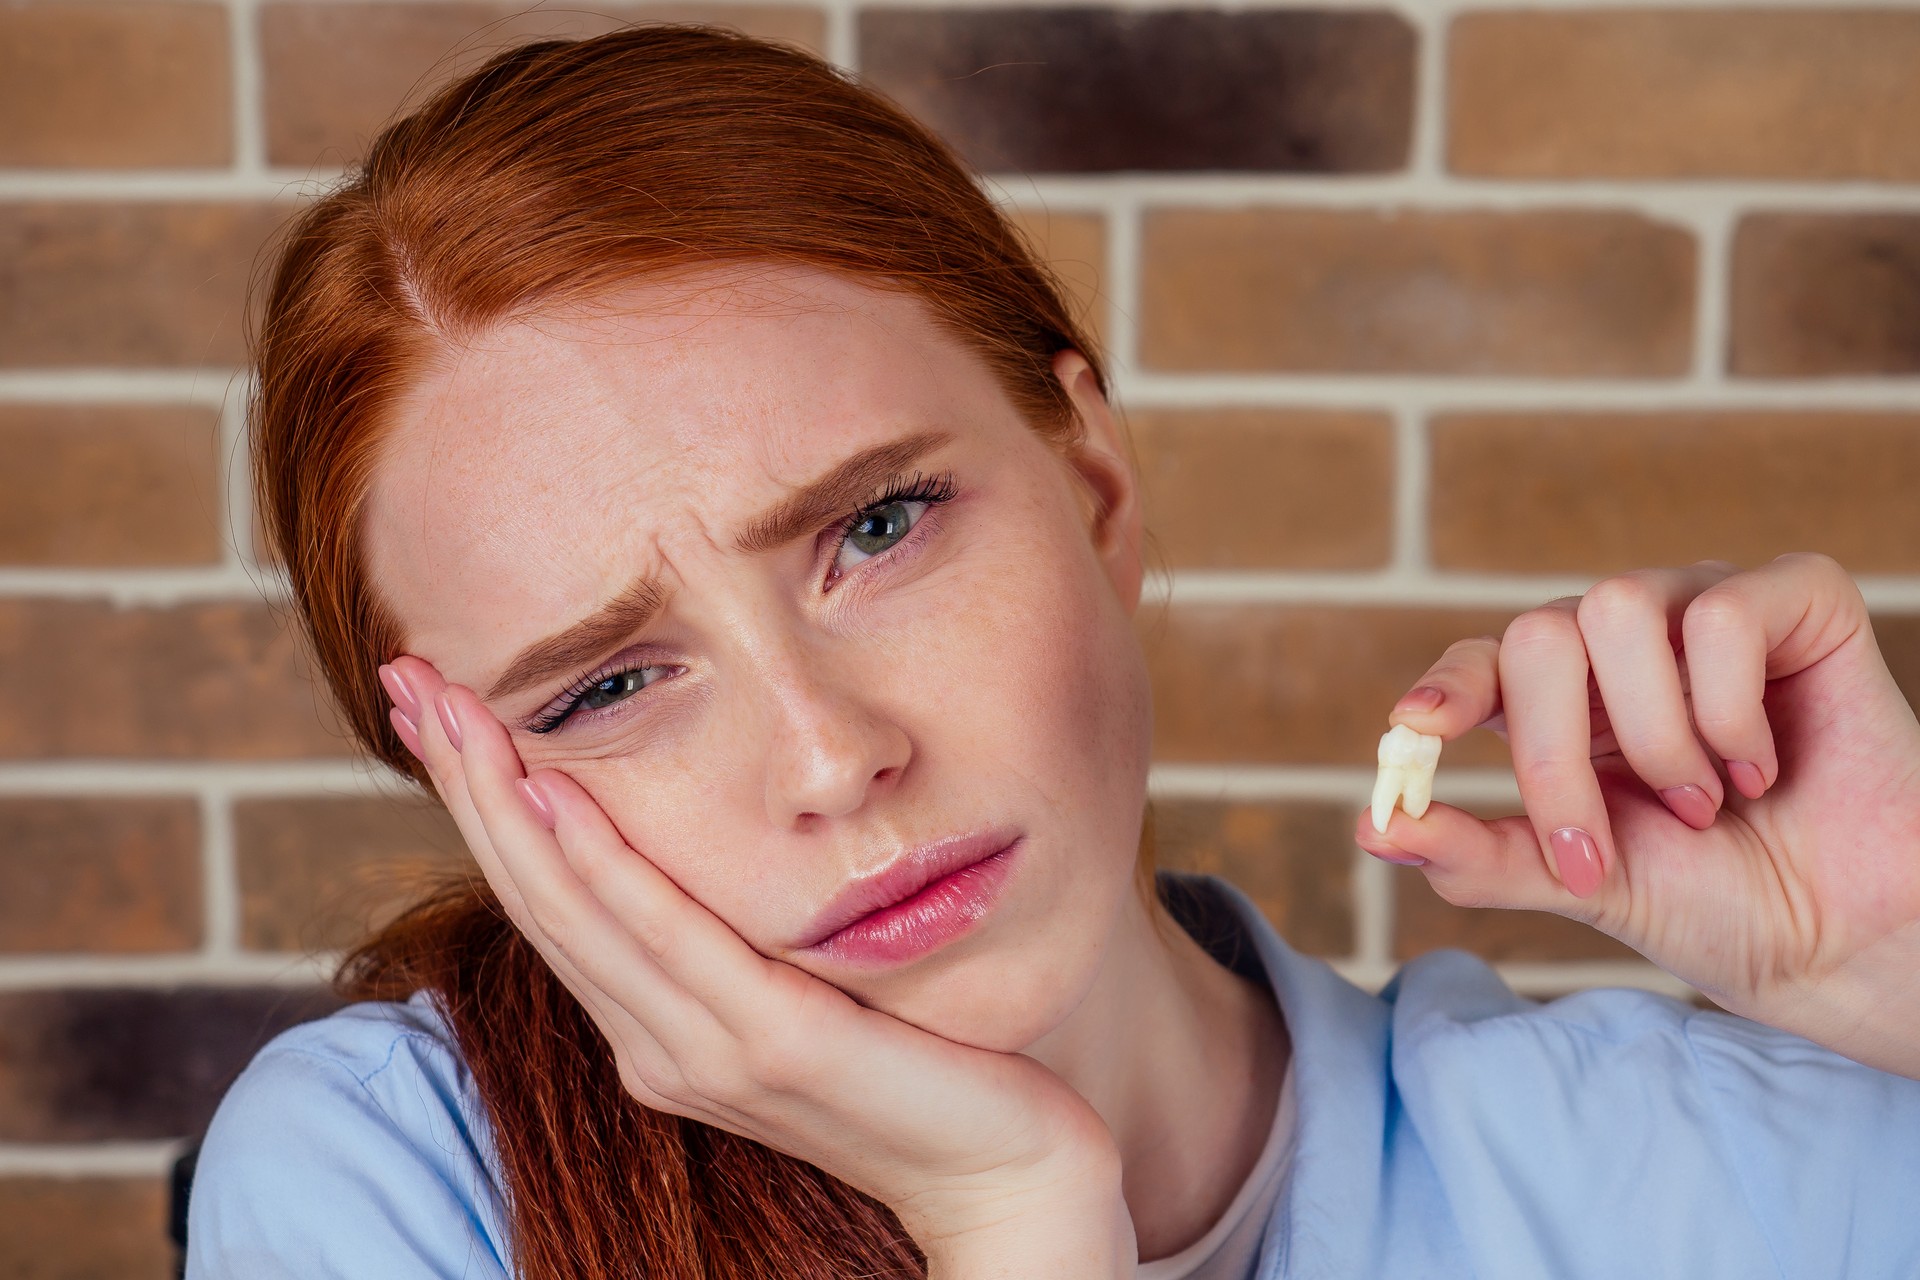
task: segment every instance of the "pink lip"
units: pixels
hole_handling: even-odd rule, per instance
[[[1022,837],[1015,832],[999,828],[921,846],[900,857],[878,873],[849,885],[817,916],[799,949],[851,963],[877,965],[898,964],[925,954],[961,936],[990,911]]]

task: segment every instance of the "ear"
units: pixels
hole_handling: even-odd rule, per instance
[[[1142,588],[1143,567],[1142,554],[1143,525],[1138,478],[1123,431],[1084,355],[1068,348],[1054,355],[1052,369],[1069,397],[1083,427],[1083,442],[1067,460],[1081,485],[1092,543],[1122,604],[1131,613],[1137,608]]]

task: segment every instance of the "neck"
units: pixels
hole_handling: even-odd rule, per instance
[[[1218,964],[1155,902],[1131,893],[1100,973],[1086,998],[1062,1024],[1026,1050],[1084,1095],[1107,1122],[1123,1157],[1123,1187],[1143,1262],[1170,1255],[1195,1242],[1222,1216],[1255,1164],[1271,1128],[1289,1050],[1285,1029],[1272,994]]]

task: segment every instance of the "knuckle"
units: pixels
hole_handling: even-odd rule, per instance
[[[1481,908],[1495,905],[1485,886],[1465,877],[1436,877],[1429,881],[1437,895],[1452,906],[1471,909]]]
[[[1576,608],[1577,619],[1582,628],[1612,628],[1664,611],[1661,595],[1652,583],[1635,575],[1621,575],[1598,582],[1582,596]]]
[[[1683,634],[1735,630],[1748,626],[1752,620],[1752,607],[1745,595],[1736,589],[1722,585],[1716,585],[1699,594],[1685,608],[1682,620]]]
[[[1523,755],[1515,758],[1514,763],[1515,776],[1522,789],[1530,796],[1549,795],[1564,790],[1568,771],[1563,762],[1554,757]]]
[[[1563,611],[1549,607],[1527,611],[1514,618],[1506,628],[1501,642],[1503,649],[1525,651],[1539,648],[1559,646],[1577,638],[1578,632],[1575,620]]]

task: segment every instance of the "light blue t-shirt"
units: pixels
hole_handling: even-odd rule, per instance
[[[1292,1168],[1270,1208],[1254,1274],[1259,1280],[1361,1278],[1476,1280],[1821,1280],[1913,1280],[1920,1275],[1920,1082],[1867,1068],[1786,1032],[1635,989],[1594,990],[1543,1004],[1514,995],[1482,960],[1452,949],[1410,961],[1377,997],[1287,945],[1241,892],[1210,876],[1177,879],[1238,921],[1274,989],[1291,1036],[1297,1121]],[[431,1000],[423,993],[404,1003],[359,1004],[282,1034],[260,1052],[223,1100],[205,1140],[190,1202],[187,1280],[491,1280],[511,1276],[498,1169],[473,1085]]]

